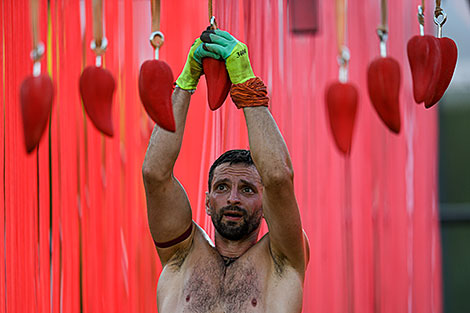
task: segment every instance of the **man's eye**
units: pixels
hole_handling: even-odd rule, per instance
[[[216,190],[221,191],[222,191],[226,190],[226,186],[223,184],[219,184],[221,185],[216,186]]]
[[[252,193],[255,191],[250,187],[244,187],[243,190],[243,192],[248,193]]]

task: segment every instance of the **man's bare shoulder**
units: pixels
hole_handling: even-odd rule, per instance
[[[208,250],[214,250],[214,245],[210,238],[204,230],[197,223],[193,221],[194,233],[192,237],[191,243],[177,250],[174,254],[169,260],[166,264],[164,268],[170,271],[180,271],[182,267],[189,255],[194,254],[198,255],[202,254],[206,254]],[[206,251],[206,253],[203,252]]]

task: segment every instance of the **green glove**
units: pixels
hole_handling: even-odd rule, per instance
[[[208,50],[214,52],[222,58],[226,60],[226,67],[233,85],[243,83],[251,78],[255,78],[248,55],[248,50],[246,45],[235,38],[228,32],[216,29],[218,30],[209,30],[202,32],[201,39],[204,43],[204,50]]]
[[[220,57],[213,52],[203,49],[202,41],[198,37],[193,44],[188,54],[187,60],[182,72],[176,81],[177,86],[184,90],[195,91],[200,77],[203,74],[202,63],[201,59],[204,57],[212,57],[217,59]]]

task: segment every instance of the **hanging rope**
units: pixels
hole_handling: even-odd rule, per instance
[[[424,18],[425,4],[425,0],[421,0],[421,5],[418,5],[418,13],[417,15],[419,24],[420,36],[424,36],[424,25],[425,21]]]
[[[350,57],[348,49],[345,42],[346,41],[347,27],[347,0],[336,0],[336,19],[337,45],[338,53],[339,75],[339,80],[344,83],[348,81],[348,65]]]
[[[102,67],[102,56],[105,52],[108,44],[106,37],[103,36],[102,0],[93,0],[92,14],[93,18],[93,39],[90,46],[96,55],[95,65],[98,67]]]
[[[93,0],[93,38],[95,41],[96,47],[95,52],[99,55],[105,51],[101,51],[100,47],[103,40],[103,1],[101,0]]]
[[[381,0],[381,24],[378,26],[377,31],[380,41],[380,53],[382,57],[386,57],[387,56],[386,43],[388,36],[388,13],[387,0]]]
[[[164,36],[162,32],[160,32],[160,0],[151,0],[151,14],[152,18],[151,29],[151,34],[149,39],[152,46],[154,47],[155,51],[155,59],[159,59],[158,51],[159,49],[163,44],[164,40]]]
[[[39,12],[39,5],[38,0],[30,0],[30,11],[32,34],[32,50],[30,56],[34,63],[33,68],[33,75],[38,77],[41,73],[41,65],[40,60],[45,52],[45,48],[43,43],[39,39],[39,16],[38,18]]]
[[[424,4],[424,0],[422,1],[422,6],[418,6],[418,20],[420,27],[420,35],[423,36],[424,34],[424,22],[425,24],[424,17],[424,11],[425,9]]]
[[[32,34],[32,44],[33,50],[37,50],[38,46],[39,39],[38,28],[38,12],[39,8],[38,4],[38,0],[31,0],[30,3],[30,7]],[[38,61],[35,58],[34,61]],[[39,58],[42,56],[38,56]]]
[[[208,0],[208,11],[210,27],[214,30],[218,28],[217,25],[215,18],[215,16],[213,14],[213,5],[212,0]]]
[[[385,33],[388,33],[388,25],[387,21],[388,11],[387,4],[387,0],[381,0],[381,23],[378,28],[377,31],[381,31]]]
[[[210,21],[213,15],[213,7],[212,0],[208,0],[208,7],[209,21]]]
[[[160,0],[151,0],[151,9],[152,21],[151,30],[152,32],[159,31],[160,29]]]
[[[442,15],[443,15],[443,9],[441,7],[441,0],[436,0],[436,2],[434,14],[436,18],[437,18]]]
[[[346,15],[347,5],[346,0],[336,0],[336,10],[337,42],[338,54],[340,55],[342,54],[343,48],[345,45],[345,36],[347,24]]]

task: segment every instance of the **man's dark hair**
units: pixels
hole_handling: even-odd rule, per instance
[[[235,164],[246,164],[247,166],[254,165],[251,155],[249,150],[243,150],[239,149],[237,150],[231,150],[227,151],[221,155],[218,159],[214,161],[209,171],[208,187],[209,193],[211,190],[211,185],[213,178],[215,168],[224,163],[229,163],[230,165]]]

